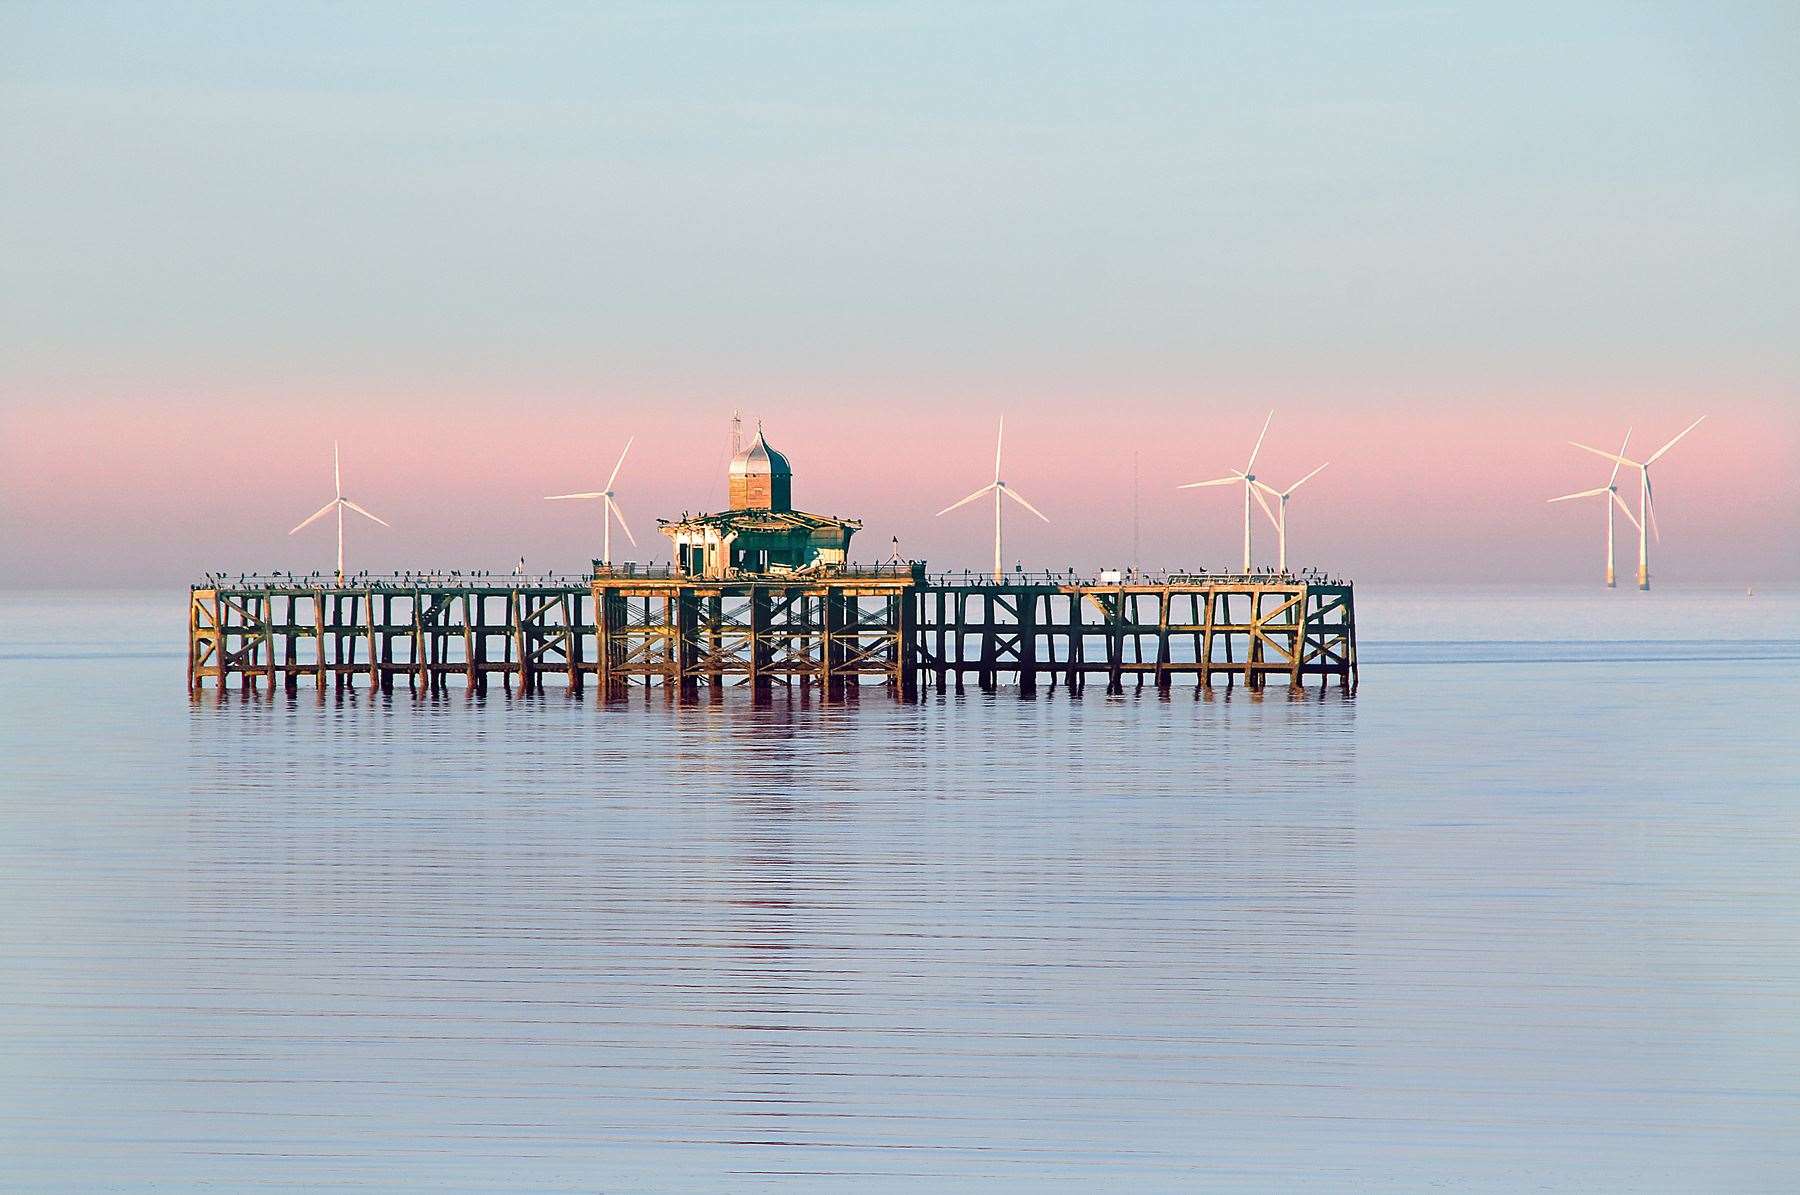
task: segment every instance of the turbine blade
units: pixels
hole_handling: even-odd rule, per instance
[[[1692,423],[1643,462],[1646,466],[1652,464],[1663,456],[1678,442],[1698,426],[1707,417],[1703,415]]]
[[[1611,499],[1634,527],[1642,529],[1637,517],[1623,500],[1616,492],[1611,492]]]
[[[604,498],[607,494],[602,490],[601,492],[586,492],[547,496],[545,500],[559,500]]]
[[[1290,495],[1302,485],[1327,467],[1330,463],[1329,461],[1322,464],[1306,475],[1289,487],[1286,493]]]
[[[611,490],[635,438],[634,436],[629,438],[617,462],[604,487],[607,492]]]
[[[1253,483],[1250,489],[1252,495],[1270,521],[1272,526],[1279,530],[1280,522],[1261,491],[1257,487],[1258,483]]]
[[[335,498],[291,530],[288,534],[292,535],[334,510],[339,500]]]
[[[1004,430],[1004,415],[1000,416],[996,445],[995,470],[995,483],[1001,479],[1001,453]]]
[[[1019,494],[1010,488],[1002,486],[1001,492],[1016,501],[1047,524],[1050,520]]]
[[[384,518],[373,515],[350,500],[348,499],[337,499],[343,504],[365,518],[373,518],[373,520],[384,527],[390,526]]]
[[[1636,468],[1642,467],[1639,463],[1623,456],[1573,441],[1568,441],[1571,445],[1620,464]]]
[[[1644,481],[1644,489],[1645,507],[1651,531],[1658,543],[1660,543],[1660,530],[1654,506],[1653,490],[1647,472]]]
[[[1255,489],[1276,497],[1282,497],[1281,493],[1266,483],[1258,479],[1248,483]]]
[[[637,545],[635,538],[626,522],[621,509],[613,498],[606,496],[604,501],[611,516],[615,517],[620,527],[625,533],[634,549]]]
[[[1616,482],[1619,470],[1622,465],[1625,453],[1628,447],[1632,429],[1628,427],[1612,471],[1607,484],[1609,488]]]
[[[1180,485],[1176,488],[1181,489],[1207,487],[1231,484],[1239,482],[1243,480],[1242,474],[1235,474],[1221,478]]]
[[[1243,473],[1248,473],[1253,469],[1255,460],[1259,452],[1274,414],[1273,408],[1267,417]]]
[[[938,512],[938,517],[948,513],[981,497],[995,489],[998,483],[989,483],[963,499]]]
[[[340,456],[338,442],[334,440],[334,492],[337,497],[342,497]]]
[[[1559,496],[1546,500],[1552,503],[1560,502],[1609,493],[1611,487],[1600,487],[1584,491]]]

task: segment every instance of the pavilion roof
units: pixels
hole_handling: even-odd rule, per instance
[[[726,531],[790,532],[796,530],[813,531],[831,529],[859,530],[862,526],[861,521],[800,511],[776,511],[768,509],[738,509],[702,514],[685,514],[675,519],[658,519],[659,528],[664,531],[712,529]]]

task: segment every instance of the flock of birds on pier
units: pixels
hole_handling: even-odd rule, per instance
[[[1547,499],[1553,503],[1601,497],[1605,511],[1605,585],[1614,586],[1614,511],[1622,512],[1638,532],[1638,588],[1649,589],[1649,546],[1652,535],[1660,543],[1660,531],[1655,514],[1651,467],[1705,420],[1702,415],[1641,462],[1627,457],[1632,429],[1628,429],[1617,453],[1573,441],[1569,444],[1612,462],[1612,472],[1604,485]],[[1330,465],[1324,462],[1287,487],[1279,490],[1256,476],[1255,466],[1275,414],[1271,409],[1243,468],[1231,470],[1224,476],[1177,486],[1186,489],[1241,485],[1243,490],[1242,573],[1254,573],[1252,502],[1261,509],[1276,530],[1278,561],[1274,573],[1287,575],[1287,512],[1292,494]],[[936,513],[940,517],[991,494],[994,514],[994,581],[1002,581],[1005,501],[1011,500],[1047,524],[1051,520],[1002,479],[1004,420],[1002,416],[997,432],[993,480]],[[612,489],[635,439],[628,438],[602,490],[548,496],[546,500],[600,500],[603,528],[602,563],[611,564],[611,531],[614,520],[634,548],[638,545]],[[291,530],[290,536],[332,513],[337,515],[337,580],[345,580],[344,515],[347,510],[387,527],[391,525],[344,495],[338,444],[333,445],[334,498]],[[1619,494],[1617,482],[1621,468],[1637,469],[1639,477],[1639,509],[1635,514]],[[475,576],[480,574],[418,574],[422,578]],[[524,575],[523,557],[513,575]]]

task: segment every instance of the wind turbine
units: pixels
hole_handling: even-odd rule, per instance
[[[1271,409],[1244,470],[1234,470],[1226,477],[1186,484],[1176,487],[1180,489],[1219,486],[1242,482],[1244,489],[1243,516],[1243,573],[1248,574],[1252,568],[1252,534],[1251,505],[1253,494],[1258,502],[1262,502],[1261,495],[1256,493],[1257,479],[1253,472],[1254,463],[1273,417]]]
[[[1293,492],[1328,466],[1330,462],[1322,464],[1283,491],[1279,491],[1259,480],[1251,479],[1258,490],[1268,494],[1278,501],[1279,513],[1271,511],[1261,492],[1257,494],[1258,503],[1275,524],[1278,533],[1279,571],[1285,575],[1287,571],[1285,535],[1285,519],[1288,502]]]
[[[1000,420],[996,444],[995,473],[993,481],[948,507],[938,512],[938,518],[991,492],[994,496],[994,582],[999,585],[1003,578],[1003,497],[1010,498],[1048,524],[1048,518],[1004,482],[1001,476],[1001,449],[1003,441],[1004,421],[1003,415]]]
[[[1571,441],[1572,445],[1626,466],[1638,469],[1640,476],[1640,506],[1638,524],[1639,554],[1637,580],[1639,589],[1646,591],[1650,588],[1648,558],[1648,530],[1660,542],[1660,530],[1655,517],[1650,467],[1707,417],[1702,415],[1642,462],[1634,461],[1623,456]]]
[[[634,536],[631,532],[616,501],[612,486],[618,475],[635,437],[630,437],[627,441],[603,491],[566,494],[546,497],[546,500],[562,500],[599,499],[603,500],[603,564],[610,564],[610,533],[612,521],[615,517],[634,549],[637,545]]]
[[[1624,513],[1630,522],[1641,529],[1641,523],[1618,494],[1616,482],[1620,468],[1625,462],[1624,454],[1628,446],[1631,430],[1628,429],[1618,455],[1614,457],[1613,469],[1606,486],[1548,499],[1552,503],[1597,496],[1606,496],[1606,552],[1605,583],[1607,587],[1616,587],[1614,565],[1614,507]]]
[[[385,527],[391,526],[359,505],[343,496],[338,444],[334,440],[334,499],[290,531],[290,536],[335,510],[337,514],[337,559],[336,574],[338,583],[342,584],[345,576],[344,553],[344,509],[350,509]]]

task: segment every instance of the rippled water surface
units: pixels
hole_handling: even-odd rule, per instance
[[[855,705],[644,702],[612,709],[564,697],[188,702],[182,685],[181,598],[0,596],[0,1183],[10,1190],[810,1190],[1131,1189],[1790,1190],[1800,1166],[1800,607],[1793,594],[1456,594],[1427,602],[1363,593],[1364,685],[1356,699],[1170,695],[934,698],[908,708],[871,693]]]

